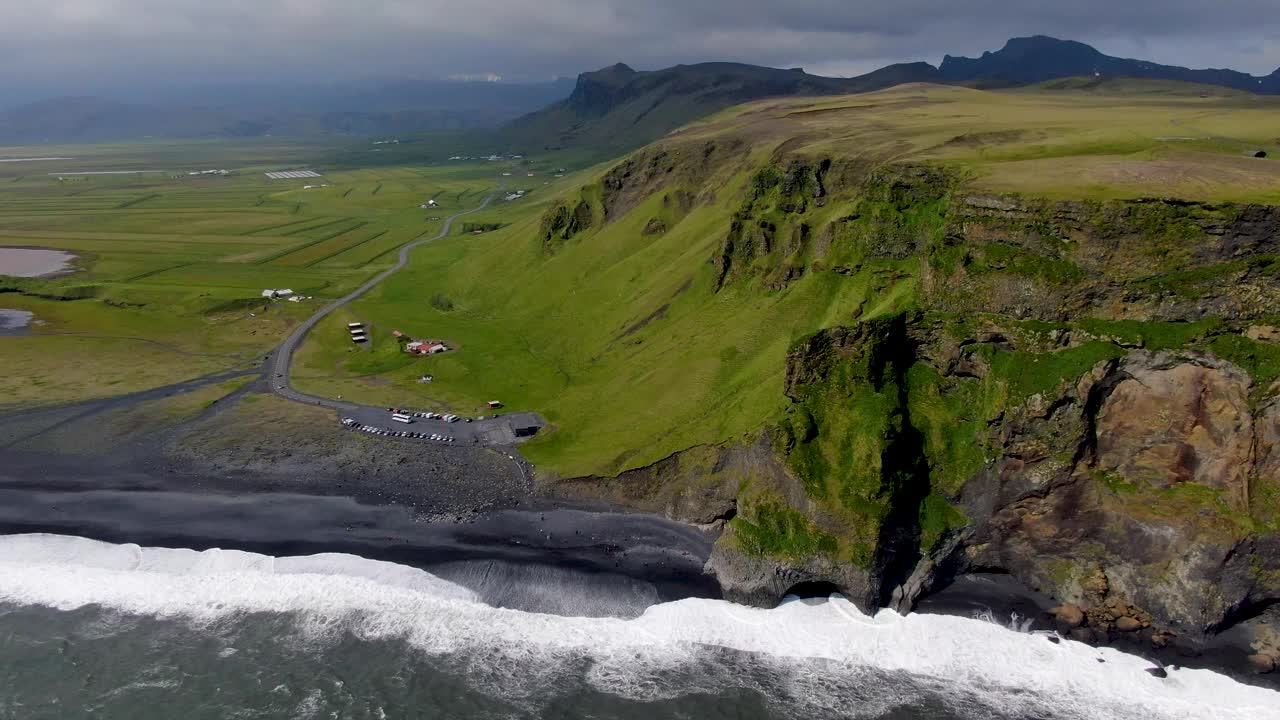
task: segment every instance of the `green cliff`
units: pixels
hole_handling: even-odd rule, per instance
[[[536,214],[468,244],[443,244],[413,270],[440,278],[459,309],[435,319],[478,355],[512,357],[520,373],[489,368],[459,352],[455,385],[443,369],[436,384],[463,397],[496,387],[510,406],[544,411],[554,430],[525,447],[548,491],[605,498],[724,529],[710,564],[730,598],[768,605],[801,583],[829,583],[865,607],[910,608],[918,597],[959,573],[998,570],[1081,610],[1075,633],[1095,640],[1135,631],[1157,645],[1179,635],[1198,637],[1241,623],[1280,598],[1280,173],[1248,166],[1258,181],[1169,197],[1146,192],[1161,183],[1092,185],[1088,175],[1122,166],[1134,177],[1177,165],[1185,178],[1237,163],[1222,154],[1163,155],[1154,137],[1120,146],[1097,138],[1112,108],[1098,104],[1086,123],[1075,104],[1034,123],[1019,104],[1021,129],[980,136],[948,125],[963,107],[1024,101],[927,87],[853,99],[761,104],[685,130],[601,170],[580,191],[545,203]],[[1030,162],[1036,168],[1076,167],[1049,192],[1014,193]],[[388,282],[388,294],[417,281],[412,272]],[[1172,118],[1188,110],[1179,98],[1162,111]],[[1054,124],[1063,117],[1079,124],[1079,136]],[[485,288],[479,277],[504,277],[501,289]]]

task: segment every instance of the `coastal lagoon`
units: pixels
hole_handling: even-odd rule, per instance
[[[0,275],[23,277],[39,277],[63,272],[69,269],[76,256],[65,251],[39,248],[15,247],[0,247]]]

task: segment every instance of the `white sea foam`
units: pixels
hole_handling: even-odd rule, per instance
[[[636,619],[572,618],[493,608],[477,602],[470,591],[416,569],[344,555],[277,558],[241,552],[150,549],[57,535],[0,536],[0,600],[68,610],[95,603],[131,613],[209,621],[244,612],[292,612],[313,632],[350,631],[367,638],[400,637],[428,653],[482,658],[473,670],[492,673],[510,692],[519,693],[508,670],[517,666],[535,685],[568,666],[556,659],[589,658],[588,679],[601,690],[638,698],[668,697],[681,692],[652,680],[666,670],[694,662],[716,647],[755,653],[791,673],[795,695],[820,695],[823,683],[810,666],[827,673],[882,673],[906,677],[988,701],[1015,715],[1052,709],[1066,716],[1086,718],[1207,718],[1263,720],[1280,717],[1280,693],[1243,685],[1211,671],[1180,669],[1159,680],[1144,671],[1152,664],[1138,657],[1068,641],[1057,643],[981,620],[939,615],[880,613],[871,618],[837,596],[826,602],[792,601],[768,611],[698,598],[656,605]]]

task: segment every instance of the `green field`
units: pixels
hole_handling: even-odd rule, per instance
[[[0,148],[0,157],[66,157],[71,159],[0,164],[0,245],[64,249],[77,255],[78,272],[48,280],[0,278],[0,307],[32,311],[38,323],[27,336],[0,338],[0,355],[6,363],[4,405],[56,402],[120,393],[184,379],[257,359],[326,300],[343,294],[394,262],[396,249],[413,240],[439,232],[442,217],[477,204],[495,187],[500,170],[495,163],[457,163],[447,166],[328,171],[323,164],[333,147],[280,143],[190,142],[20,148]],[[323,178],[269,180],[265,171],[305,167],[321,171]],[[264,288],[289,288],[313,300],[271,303],[260,298]],[[528,176],[506,178],[513,187],[530,187],[545,180]],[[187,175],[206,169],[230,169],[231,175]],[[135,170],[164,170],[137,174],[71,174]],[[76,370],[87,362],[95,368],[91,375]],[[419,209],[430,198],[439,208]]]

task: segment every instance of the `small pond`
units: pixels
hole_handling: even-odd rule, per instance
[[[54,274],[68,270],[76,255],[64,251],[39,248],[11,247],[0,247],[0,275],[24,277],[38,277]]]
[[[5,336],[26,334],[27,330],[32,323],[33,313],[22,310],[6,309],[0,308],[0,337]]]

